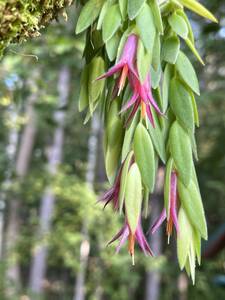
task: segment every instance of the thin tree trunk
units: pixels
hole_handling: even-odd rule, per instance
[[[8,223],[6,233],[6,247],[5,251],[7,264],[6,275],[6,283],[7,287],[6,292],[7,297],[9,298],[17,294],[20,286],[20,275],[18,261],[16,255],[14,254],[16,245],[17,245],[20,227],[19,211],[21,204],[19,198],[15,198],[10,200],[9,205],[9,212]],[[34,90],[28,100],[26,114],[28,121],[23,131],[18,152],[15,169],[17,177],[22,180],[27,174],[33,147],[36,131],[36,118],[34,108],[34,104],[37,98],[37,90],[35,84],[36,73],[28,83],[33,91]]]
[[[164,178],[164,169],[161,167],[158,172],[157,177],[155,193],[154,194],[151,198],[151,223],[155,221],[161,213],[160,208],[160,202],[162,198],[162,194]],[[152,270],[154,271],[148,271],[146,275],[146,283],[145,300],[158,300],[160,295],[160,285],[161,277],[160,273],[156,270]],[[155,255],[157,256],[161,254],[162,242],[162,235],[161,228],[159,228],[156,233],[153,234],[155,235],[150,235],[149,242],[152,249]]]
[[[5,179],[3,183],[3,186],[9,186],[11,183],[11,179],[16,156],[19,135],[18,130],[15,126],[9,131],[8,142],[8,144],[6,148],[6,153],[9,164],[8,163],[8,168],[7,173]],[[1,191],[0,196],[0,262],[3,258],[3,249],[4,217],[5,202],[6,198],[6,193],[3,191]],[[9,117],[14,125],[14,122],[15,124],[18,114],[16,108],[14,104],[13,104],[11,105],[10,105],[8,113],[9,113]]]
[[[85,300],[85,280],[88,261],[89,253],[89,240],[87,224],[85,218],[84,218],[81,231],[83,236],[83,240],[80,247],[80,253],[79,270],[76,279],[75,283],[73,300]],[[88,157],[86,177],[86,182],[89,188],[93,189],[95,177],[96,163],[97,159],[98,137],[98,133],[100,129],[100,122],[98,114],[94,114],[92,120],[91,127],[91,131],[88,143]]]
[[[66,114],[64,110],[60,110],[60,109],[68,103],[69,89],[69,85],[70,75],[68,67],[62,67],[59,74],[58,86],[59,98],[59,109],[58,111],[55,112],[55,121],[57,122],[57,126],[55,130],[54,135],[52,146],[49,152],[48,163],[48,169],[49,173],[53,176],[57,174],[57,168],[62,159],[64,139],[64,127]],[[45,244],[38,244],[34,250],[32,257],[31,267],[30,271],[29,286],[30,291],[37,295],[42,294],[43,290],[43,285],[46,274],[47,265],[46,263],[48,252],[48,246]],[[37,233],[37,241],[43,240],[50,232],[51,228],[51,222],[54,209],[55,200],[55,196],[51,186],[48,186],[44,192],[43,196],[41,200],[40,209],[39,225]]]

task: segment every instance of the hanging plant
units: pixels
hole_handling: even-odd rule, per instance
[[[124,215],[124,225],[110,243],[118,240],[117,253],[127,239],[129,244],[128,248],[134,264],[134,250],[136,242],[146,255],[153,255],[142,229],[142,210],[148,211],[147,206],[155,187],[156,175],[159,161],[165,165],[164,196],[164,209],[150,230],[152,235],[165,220],[167,224],[166,231],[169,240],[175,226],[178,259],[181,269],[185,268],[194,283],[196,262],[201,263],[201,239],[207,239],[207,228],[203,206],[194,165],[194,157],[197,158],[195,135],[195,127],[199,125],[198,113],[195,96],[200,94],[197,76],[191,62],[181,49],[181,45],[186,44],[200,63],[205,64],[195,46],[194,34],[185,10],[188,9],[212,21],[217,22],[216,18],[196,0],[121,0],[117,1],[91,0],[84,2],[76,26],[76,34],[86,31],[86,43],[84,52],[85,64],[82,75],[79,102],[80,111],[86,110],[86,123],[92,115],[96,108],[100,108],[104,124],[104,148],[106,172],[111,188],[103,195],[102,200],[106,205],[111,203],[115,211]]]

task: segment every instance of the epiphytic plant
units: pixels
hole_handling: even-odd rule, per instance
[[[193,160],[193,156],[197,158],[195,135],[195,126],[200,126],[195,96],[200,94],[198,80],[191,62],[181,49],[181,43],[186,44],[200,63],[205,64],[197,51],[191,25],[185,11],[188,9],[217,23],[214,16],[196,0],[89,0],[84,3],[76,27],[76,33],[86,32],[86,43],[84,51],[85,65],[82,73],[79,110],[87,110],[86,123],[96,108],[100,107],[104,123],[104,149],[106,173],[112,188],[103,195],[102,200],[106,205],[111,202],[115,210],[124,214],[124,226],[109,243],[119,239],[118,251],[128,238],[129,244],[128,248],[134,263],[134,248],[136,240],[145,254],[153,255],[143,233],[141,223],[142,207],[147,211],[149,195],[154,191],[155,181],[159,160],[165,165],[164,198],[164,210],[149,232],[153,234],[165,219],[167,222],[167,236],[171,236],[174,224],[176,230],[178,259],[181,269],[185,268],[194,283],[196,260],[201,263],[201,238],[207,239],[207,226]]]

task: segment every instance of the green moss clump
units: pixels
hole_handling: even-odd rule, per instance
[[[58,15],[62,13],[65,7],[70,5],[74,0],[0,0],[0,57],[5,49],[10,43],[19,43],[28,39],[28,38],[35,37],[40,35],[39,30],[48,24],[51,20],[56,19]]]

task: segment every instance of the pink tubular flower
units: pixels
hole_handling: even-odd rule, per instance
[[[116,248],[116,253],[118,253],[123,245],[124,245],[125,241],[128,240],[128,250],[132,258],[133,266],[134,264],[134,250],[135,242],[136,240],[144,254],[147,255],[153,256],[153,254],[151,248],[150,248],[142,230],[141,221],[139,220],[137,228],[134,235],[131,232],[128,224],[126,220],[125,223],[121,230],[118,232],[108,244],[108,245],[119,239],[119,243],[117,247]]]
[[[100,201],[105,203],[104,208],[111,202],[113,205],[114,210],[118,210],[119,208],[119,201],[120,183],[123,166],[123,163],[121,167],[115,181],[114,185],[107,191],[106,191],[100,199]]]
[[[177,232],[179,231],[178,221],[177,212],[177,177],[176,172],[173,171],[171,175],[170,187],[169,204],[169,215],[167,219],[167,231],[168,239],[169,239],[172,233],[173,227],[173,223],[175,227]],[[166,218],[166,209],[164,208],[161,214],[151,228],[151,233],[155,233],[155,231],[159,228]]]
[[[106,73],[96,79],[99,80],[111,76],[121,70],[121,74],[118,81],[118,95],[119,95],[123,88],[125,84],[127,76],[131,73],[137,76],[137,74],[135,70],[135,64],[137,48],[137,42],[138,40],[136,35],[135,34],[131,34],[128,38],[123,49],[123,51],[120,59],[118,63],[107,71]]]
[[[141,109],[141,112],[142,118],[145,118],[147,113],[148,118],[150,122],[153,126],[154,128],[154,122],[151,110],[151,106],[155,109],[158,114],[163,115],[163,114],[160,110],[157,103],[156,102],[153,97],[151,89],[151,81],[150,74],[149,72],[143,84],[141,84],[139,80],[132,74],[129,75],[129,81],[133,90],[133,94],[130,100],[122,107],[121,112],[123,112],[130,108],[132,106],[133,106],[132,110],[129,116],[128,115],[127,123],[131,120],[137,111],[140,105]]]

